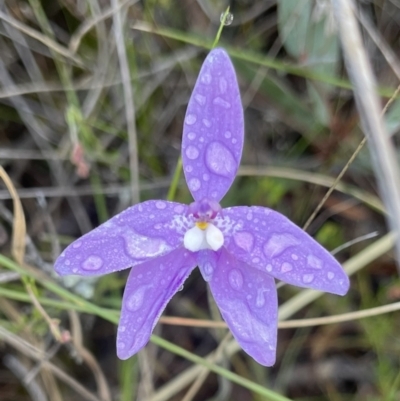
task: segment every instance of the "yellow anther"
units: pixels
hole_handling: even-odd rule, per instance
[[[197,222],[195,223],[197,227],[201,229],[201,230],[205,230],[208,226],[209,223],[208,222],[200,221],[201,222]]]

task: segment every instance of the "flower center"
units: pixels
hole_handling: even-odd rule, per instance
[[[189,207],[189,214],[193,215],[196,224],[186,232],[184,236],[184,244],[185,248],[193,252],[196,252],[203,249],[211,249],[215,251],[219,250],[224,243],[224,237],[220,229],[213,224],[212,222],[221,209],[220,205],[216,202],[205,199],[199,202],[193,202]]]

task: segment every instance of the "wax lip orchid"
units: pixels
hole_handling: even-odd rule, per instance
[[[132,267],[126,284],[117,336],[117,353],[120,359],[127,359],[147,344],[157,320],[170,299],[180,288],[193,269],[198,266],[204,279],[209,284],[216,303],[232,334],[246,352],[262,365],[271,366],[275,361],[277,334],[277,296],[274,278],[295,285],[343,295],[348,291],[349,280],[338,262],[321,246],[306,233],[282,215],[270,209],[258,206],[221,208],[219,203],[233,182],[240,162],[244,136],[243,110],[235,72],[228,55],[223,49],[218,48],[211,51],[204,62],[188,105],[183,129],[182,150],[183,170],[194,202],[188,206],[183,204],[161,200],[151,200],[132,206],[69,245],[55,262],[55,269],[60,275],[74,274],[86,276],[106,274]]]

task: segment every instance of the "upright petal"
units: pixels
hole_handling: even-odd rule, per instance
[[[55,270],[61,275],[74,274],[88,276],[105,274],[131,267],[155,257],[167,254],[178,247],[183,243],[183,237],[188,228],[188,221],[185,216],[188,207],[179,203],[151,200],[132,206],[72,243],[62,253],[55,263]]]
[[[225,246],[229,252],[240,260],[287,283],[302,287],[311,288],[340,295],[344,295],[349,290],[349,279],[336,259],[326,250],[305,232],[284,216],[279,213],[267,208],[252,206],[254,207],[231,207],[223,210],[223,220],[214,222],[217,226],[224,225],[223,232],[225,239]]]
[[[206,198],[219,202],[230,187],[236,175],[242,153],[244,130],[243,110],[235,71],[229,57],[225,51],[219,48],[211,51],[204,62],[188,105],[184,123],[182,145],[182,157],[185,176],[191,193],[196,201]]]
[[[233,335],[243,349],[247,353],[259,363],[266,366],[272,366],[275,360],[277,337],[277,297],[274,279],[267,274],[238,261],[223,248],[218,253],[210,252],[209,264],[216,263],[209,281],[211,291],[222,315]],[[207,267],[202,266],[199,259],[199,266],[203,274]],[[213,258],[217,254],[219,258]]]
[[[125,289],[122,304],[121,315],[117,335],[117,354],[120,359],[126,359],[136,353],[147,344],[155,325],[166,305],[172,297],[181,287],[188,276],[196,265],[195,258],[192,253],[181,247],[168,254],[136,266],[131,271]]]

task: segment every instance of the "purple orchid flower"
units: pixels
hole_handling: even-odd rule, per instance
[[[117,337],[117,353],[119,358],[126,359],[136,353],[148,343],[155,324],[170,299],[181,287],[193,269],[198,265],[205,281],[209,283],[211,291],[223,317],[235,338],[244,350],[262,365],[271,366],[275,361],[277,334],[277,295],[274,278],[295,285],[343,295],[349,290],[349,280],[338,262],[321,246],[306,233],[282,215],[270,209],[258,206],[221,208],[219,203],[233,182],[240,162],[244,136],[244,120],[240,94],[234,69],[227,53],[222,49],[214,49],[208,55],[202,67],[187,109],[183,131],[182,156],[185,177],[194,200],[189,206],[162,200],[151,200],[132,206],[71,244],[56,261],[55,268],[60,275],[75,274],[86,276],[107,274],[132,267],[125,289]]]

